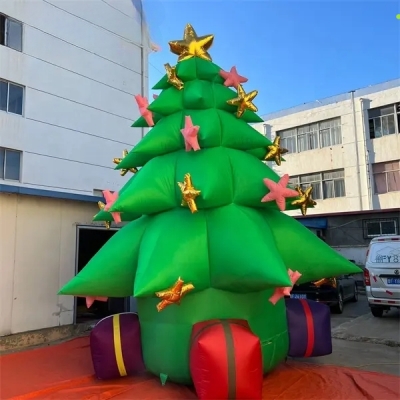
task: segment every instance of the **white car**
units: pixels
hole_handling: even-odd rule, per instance
[[[364,274],[364,279],[366,290],[366,294],[372,314],[376,317],[382,317],[384,311],[393,308],[400,308],[400,236],[382,236],[372,239],[367,252],[367,256]]]

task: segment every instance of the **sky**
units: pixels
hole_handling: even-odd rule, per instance
[[[161,52],[150,54],[150,86],[154,85],[165,73],[164,63],[176,64],[178,57],[169,51],[168,41],[182,39],[185,25],[190,22],[198,35],[215,34],[214,43],[209,51],[214,63],[227,70],[236,65],[239,74],[250,79],[244,86],[246,91],[258,90],[259,93],[254,102],[261,116],[273,112],[400,77],[400,20],[395,17],[400,11],[400,1],[396,0],[261,0],[257,1],[245,0],[143,0],[146,17],[152,41],[161,47]]]

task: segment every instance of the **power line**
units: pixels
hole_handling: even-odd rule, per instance
[[[163,76],[164,76],[165,72],[164,70],[164,72],[160,70],[160,69],[150,62],[149,63],[150,67],[151,66],[158,72]]]

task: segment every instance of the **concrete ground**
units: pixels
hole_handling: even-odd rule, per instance
[[[307,362],[315,364],[334,365],[358,368],[363,370],[383,373],[400,376],[400,314],[399,310],[392,310],[380,318],[373,317],[369,309],[368,303],[364,295],[360,295],[358,303],[346,303],[343,314],[332,314],[331,322],[332,326],[333,348],[333,353],[328,356],[305,359],[298,359],[298,361]]]
[[[365,295],[361,294],[359,296],[359,301],[355,303],[351,302],[346,302],[344,308],[344,312],[341,314],[332,314],[331,325],[332,329],[334,329],[340,325],[344,323],[353,321],[357,318],[361,316],[366,314],[370,314],[370,310]]]
[[[384,314],[383,318],[375,318],[370,312],[347,322],[343,323],[332,330],[332,334],[334,338],[361,342],[365,342],[390,346],[393,347],[400,347],[400,311],[395,309]]]
[[[337,339],[333,339],[333,353],[327,356],[304,359],[295,359],[298,361],[315,364],[342,366],[368,371],[400,376],[400,347],[392,347],[384,345],[365,342],[360,342]],[[399,389],[400,387],[400,378],[399,380]]]
[[[393,347],[400,347],[400,309],[392,309],[384,314],[382,318],[374,317],[371,312],[365,295],[360,295],[358,303],[346,303],[343,314],[339,315],[333,314],[331,319],[332,325],[332,336],[337,339],[386,345]]]

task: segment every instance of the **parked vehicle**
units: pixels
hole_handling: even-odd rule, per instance
[[[342,275],[334,278],[326,278],[318,281],[296,285],[295,284],[291,292],[291,298],[308,299],[324,303],[331,307],[332,312],[340,314],[343,312],[345,302],[348,301],[358,302],[358,291],[355,279],[349,275]]]
[[[364,272],[364,280],[366,288],[366,294],[371,312],[376,317],[382,317],[384,311],[388,311],[391,308],[400,308],[400,236],[381,236],[372,239],[367,252],[367,257]]]

